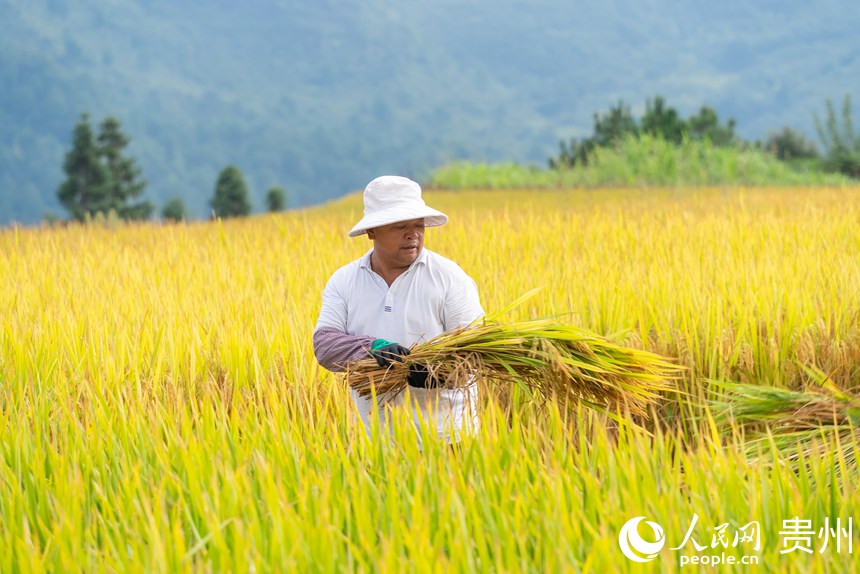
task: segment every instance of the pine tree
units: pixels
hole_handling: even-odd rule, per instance
[[[248,191],[241,170],[230,164],[221,171],[216,182],[215,192],[210,204],[216,216],[224,218],[249,215],[251,208],[248,196]]]
[[[134,204],[129,204],[130,200],[139,196],[146,187],[146,182],[141,177],[141,170],[137,167],[133,158],[124,156],[123,152],[130,142],[129,138],[122,132],[120,123],[116,118],[109,116],[102,121],[98,138],[98,144],[100,155],[109,175],[108,186],[110,199],[116,212],[122,219],[141,220],[149,219],[154,208],[150,202],[146,201]]]
[[[72,149],[65,156],[63,167],[67,179],[58,187],[58,198],[74,220],[83,221],[89,216],[93,217],[100,213],[106,217],[111,210],[122,219],[149,219],[154,206],[147,201],[129,205],[129,200],[140,195],[147,184],[140,177],[141,173],[133,158],[125,157],[123,153],[130,139],[122,132],[119,121],[110,116],[103,121],[97,139],[93,134],[89,114],[83,113],[74,129]]]
[[[63,165],[63,169],[66,174],[66,179],[58,188],[58,198],[73,219],[83,222],[88,214],[92,215],[98,212],[107,213],[112,206],[110,199],[108,182],[109,176],[106,168],[100,160],[99,150],[94,139],[89,114],[83,113],[74,129],[72,149],[66,153]]]

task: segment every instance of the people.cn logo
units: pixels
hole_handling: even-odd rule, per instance
[[[645,563],[654,559],[665,544],[666,540],[662,527],[657,523],[650,521],[645,522],[652,529],[655,540],[652,542],[644,540],[640,535],[638,531],[638,524],[646,518],[643,516],[639,516],[631,519],[624,524],[620,531],[618,540],[621,551],[628,558],[636,562]]]

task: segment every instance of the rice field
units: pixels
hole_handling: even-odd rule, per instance
[[[322,289],[333,270],[363,254],[372,243],[345,235],[361,214],[360,194],[311,210],[208,223],[0,229],[0,572],[668,572],[706,570],[772,572],[860,572],[860,496],[856,461],[860,447],[853,410],[839,432],[820,431],[818,440],[793,447],[790,435],[759,439],[708,408],[721,380],[797,391],[816,384],[812,372],[825,373],[840,389],[856,388],[860,379],[860,188],[678,188],[425,193],[428,204],[450,214],[449,225],[427,231],[425,246],[457,261],[477,282],[484,308],[490,313],[538,286],[542,293],[510,313],[511,321],[550,316],[634,347],[662,354],[687,367],[679,395],[667,397],[644,428],[617,425],[589,412],[483,393],[481,433],[465,440],[457,454],[431,441],[419,452],[409,418],[395,418],[395,440],[369,440],[352,418],[345,382],[317,365],[310,345]],[[662,547],[627,558],[621,546],[643,542],[662,541]],[[644,524],[627,531],[624,524],[638,516],[659,525],[663,534]]]

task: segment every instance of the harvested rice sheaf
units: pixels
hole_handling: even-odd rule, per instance
[[[645,414],[647,405],[662,392],[675,389],[674,381],[683,369],[668,359],[646,351],[620,346],[601,336],[551,319],[538,319],[504,324],[489,318],[463,329],[447,332],[425,343],[415,345],[404,361],[382,369],[373,358],[353,362],[348,366],[347,379],[349,386],[366,398],[374,393],[382,401],[408,387],[407,378],[411,364],[425,365],[431,375],[444,382],[447,389],[469,384],[476,379],[499,385],[517,384],[526,386],[536,397],[558,400],[569,405],[581,404],[605,412],[628,411],[632,414]]]
[[[711,381],[717,396],[709,405],[717,423],[744,429],[746,433],[745,450],[750,462],[762,460],[769,463],[780,461],[793,466],[829,450],[842,464],[835,465],[836,474],[841,475],[844,469],[857,472],[857,443],[860,438],[860,395],[857,388],[849,389],[839,387],[828,374],[813,366],[803,366],[812,383],[802,390],[793,390],[762,385],[740,384],[721,381]]]

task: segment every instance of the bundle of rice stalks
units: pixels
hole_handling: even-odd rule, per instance
[[[408,387],[407,378],[411,364],[425,365],[431,376],[445,382],[445,388],[458,388],[478,379],[496,384],[514,384],[523,386],[533,398],[553,398],[569,406],[581,404],[615,417],[614,413],[628,411],[636,416],[645,414],[647,405],[662,391],[675,390],[673,382],[683,368],[658,355],[646,351],[623,347],[593,333],[548,319],[538,319],[504,324],[494,320],[501,312],[466,328],[445,333],[425,343],[414,346],[404,362],[381,369],[374,359],[359,360],[348,366],[347,383],[362,396],[376,395],[382,401]]]
[[[847,469],[856,470],[858,451],[860,447],[860,395],[856,389],[840,389],[828,375],[815,368],[804,367],[814,384],[803,390],[795,391],[762,385],[741,384],[711,381],[718,389],[718,398],[709,402],[716,422],[747,430],[746,447],[750,461],[760,460],[758,453],[765,452],[766,462],[774,462],[775,458],[789,463],[807,460],[824,445],[834,446],[836,459],[844,462]],[[772,448],[761,448],[765,443]],[[837,468],[838,474],[844,469]]]

